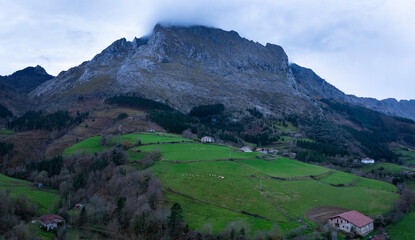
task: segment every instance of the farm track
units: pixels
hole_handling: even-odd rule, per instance
[[[247,212],[247,211],[235,209],[209,202],[199,199],[195,198],[191,196],[174,190],[168,187],[165,187],[165,189],[169,192],[173,194],[180,195],[178,196],[184,197],[194,202],[204,204],[221,208],[227,210],[242,214],[257,218],[270,221],[274,221],[274,220],[255,214]]]

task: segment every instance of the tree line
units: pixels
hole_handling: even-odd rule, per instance
[[[13,117],[13,115],[11,111],[6,107],[4,105],[0,104],[0,118]]]
[[[77,112],[76,116],[72,117],[68,111],[59,111],[52,113],[45,113],[42,111],[28,111],[22,116],[8,123],[8,129],[25,130],[49,130],[51,131],[64,129],[72,125],[76,125],[81,123],[88,115],[88,113],[82,113]]]
[[[4,142],[0,142],[0,156],[4,156],[5,155],[9,152],[14,148],[14,144]]]

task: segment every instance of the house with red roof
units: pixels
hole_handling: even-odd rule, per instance
[[[43,227],[48,231],[55,229],[59,226],[57,225],[65,225],[65,221],[61,216],[54,214],[47,214],[38,218],[38,220],[42,227]]]
[[[354,232],[361,236],[365,236],[375,229],[373,224],[374,220],[358,212],[359,211],[352,210],[332,217],[328,220],[329,224],[333,227],[348,233]]]

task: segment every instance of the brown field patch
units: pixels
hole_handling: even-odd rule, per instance
[[[340,214],[344,212],[350,211],[349,209],[341,208],[342,207],[328,206],[321,206],[308,210],[305,214],[305,216],[310,220],[318,224],[319,223],[326,223],[328,219],[329,218],[336,215]]]

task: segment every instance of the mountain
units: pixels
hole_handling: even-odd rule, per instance
[[[131,42],[121,39],[115,42],[91,60],[60,74],[55,78],[44,83],[29,94],[34,99],[43,103],[58,102],[60,106],[69,101],[85,95],[112,95],[133,92],[150,99],[164,102],[184,112],[188,112],[195,105],[214,103],[223,103],[228,109],[243,110],[250,108],[259,108],[262,112],[273,115],[285,113],[314,114],[318,109],[305,95],[298,91],[294,77],[290,69],[287,55],[281,47],[273,44],[262,45],[241,37],[235,32],[200,26],[182,27],[156,25],[151,35],[146,38],[135,39]]]
[[[296,64],[291,64],[290,66],[298,87],[300,91],[306,94],[312,98],[317,98],[332,99],[363,107],[386,114],[392,116],[396,116],[415,120],[415,100],[404,100],[398,101],[395,99],[391,98],[383,100],[379,100],[372,98],[363,98],[352,95],[348,95],[327,82],[316,74],[313,70],[302,67]]]
[[[0,76],[0,101],[2,105],[10,110],[13,114],[17,115],[21,115],[31,107],[33,107],[33,105],[27,103],[27,94],[46,81],[54,78],[46,72],[45,69],[38,65],[39,66],[33,67],[28,67],[22,70],[17,71],[11,75],[5,76]]]
[[[28,93],[33,90],[44,82],[53,78],[53,76],[48,74],[45,69],[38,65],[35,67],[28,67],[22,70],[17,71],[11,75],[7,76],[0,76],[0,82],[2,82],[6,85],[11,86],[19,92],[24,93]]]
[[[289,64],[287,55],[280,46],[270,44],[262,45],[241,37],[236,32],[201,26],[180,27],[176,26],[164,26],[157,24],[150,36],[128,41],[124,38],[116,41],[92,59],[66,71],[60,73],[57,77],[43,83],[29,94],[33,101],[38,102],[38,106],[60,108],[70,105],[82,96],[94,97],[133,93],[146,98],[166,103],[183,112],[189,112],[194,105],[222,103],[230,110],[243,110],[255,108],[268,115],[276,116],[298,114],[321,116],[322,112],[318,99],[331,99],[371,109],[392,116],[415,119],[415,101],[388,99],[380,101],[372,98],[361,98],[344,93],[321,78],[311,70],[294,64]]]

